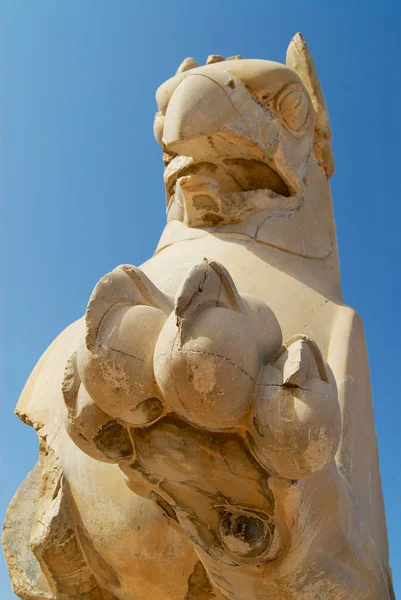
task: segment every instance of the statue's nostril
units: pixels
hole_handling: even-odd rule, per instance
[[[221,515],[219,522],[219,534],[222,544],[232,553],[241,557],[257,557],[269,549],[271,542],[271,533],[269,525],[258,517],[244,514],[234,514],[230,512],[226,512]]]

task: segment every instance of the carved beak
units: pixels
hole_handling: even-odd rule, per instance
[[[255,190],[268,190],[280,197],[298,197],[302,192],[302,179],[305,162],[303,154],[309,153],[310,139],[305,137],[306,144],[304,151],[298,152],[294,160],[293,146],[305,142],[294,138],[285,128],[278,114],[266,103],[261,102],[251,89],[230,71],[212,65],[194,69],[184,74],[171,91],[173,79],[160,88],[159,101],[160,112],[156,115],[155,134],[167,154],[172,157],[165,172],[167,203],[174,196],[178,179],[188,175],[206,177],[209,182],[213,180],[220,189],[220,194],[245,193]]]
[[[274,119],[253,97],[244,85],[229,72],[211,68],[207,70],[190,73],[181,81],[171,96],[164,119],[162,143],[168,151],[191,157],[196,160],[214,157],[243,157],[269,161],[273,159],[277,134],[277,129]]]

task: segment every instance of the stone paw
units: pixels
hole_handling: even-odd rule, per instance
[[[258,461],[269,471],[289,479],[300,479],[311,476],[321,470],[333,459],[339,443],[341,431],[341,418],[336,385],[334,377],[325,363],[317,345],[308,336],[296,335],[288,340],[271,363],[262,369],[249,417],[246,433],[249,445]]]
[[[273,313],[264,303],[250,296],[240,296],[228,272],[220,264],[205,260],[189,272],[176,296],[175,302],[163,293],[137,268],[127,265],[119,266],[99,281],[89,301],[85,317],[86,323],[86,340],[71,358],[66,368],[63,391],[68,413],[67,430],[81,448],[98,459],[103,451],[103,460],[123,460],[132,454],[128,427],[149,425],[172,411],[197,426],[217,430],[234,427],[240,423],[248,410],[261,367],[268,362],[281,345],[281,330]],[[116,448],[105,448],[111,444],[114,435],[118,441]]]
[[[128,487],[136,493],[153,499],[173,525],[180,527],[199,548],[217,560],[232,564],[274,559],[284,541],[286,528],[275,513],[275,485],[292,486],[290,480],[307,478],[323,469],[334,457],[340,434],[340,416],[334,379],[316,344],[308,336],[296,335],[282,345],[282,333],[276,317],[265,303],[251,296],[239,293],[226,269],[217,262],[206,260],[190,269],[174,299],[163,294],[137,267],[120,266],[98,283],[91,297],[86,314],[86,339],[67,363],[63,385],[63,393],[67,409],[66,428],[73,441],[86,453],[98,460],[119,464]]]

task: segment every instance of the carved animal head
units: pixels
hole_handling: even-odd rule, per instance
[[[272,208],[295,209],[301,206],[310,186],[314,184],[316,169],[328,179],[335,169],[331,149],[331,134],[328,114],[310,53],[301,34],[297,34],[290,43],[287,53],[286,65],[265,60],[244,60],[239,56],[225,59],[219,56],[210,56],[205,66],[200,66],[192,59],[186,59],[173,77],[161,86],[156,95],[159,111],[156,115],[154,130],[156,139],[163,148],[166,167],[165,180],[169,220],[179,220],[192,227],[206,227],[237,223],[254,214]]]

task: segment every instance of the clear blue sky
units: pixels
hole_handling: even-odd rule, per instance
[[[119,263],[139,264],[151,256],[165,221],[161,154],[152,136],[156,86],[172,75],[184,57],[193,56],[201,63],[211,53],[284,61],[287,44],[295,32],[302,30],[312,51],[330,111],[337,168],[332,184],[345,302],[362,313],[369,349],[381,467],[396,591],[401,595],[400,408],[399,362],[400,316],[400,197],[401,133],[399,104],[401,16],[396,1],[203,0],[199,2],[119,0],[0,0],[0,126],[2,233],[1,423],[0,450],[1,461],[0,516],[37,457],[36,434],[12,415],[21,388],[40,355],[63,328],[82,314],[93,287],[100,277]],[[13,599],[3,561],[0,565],[0,600]]]

